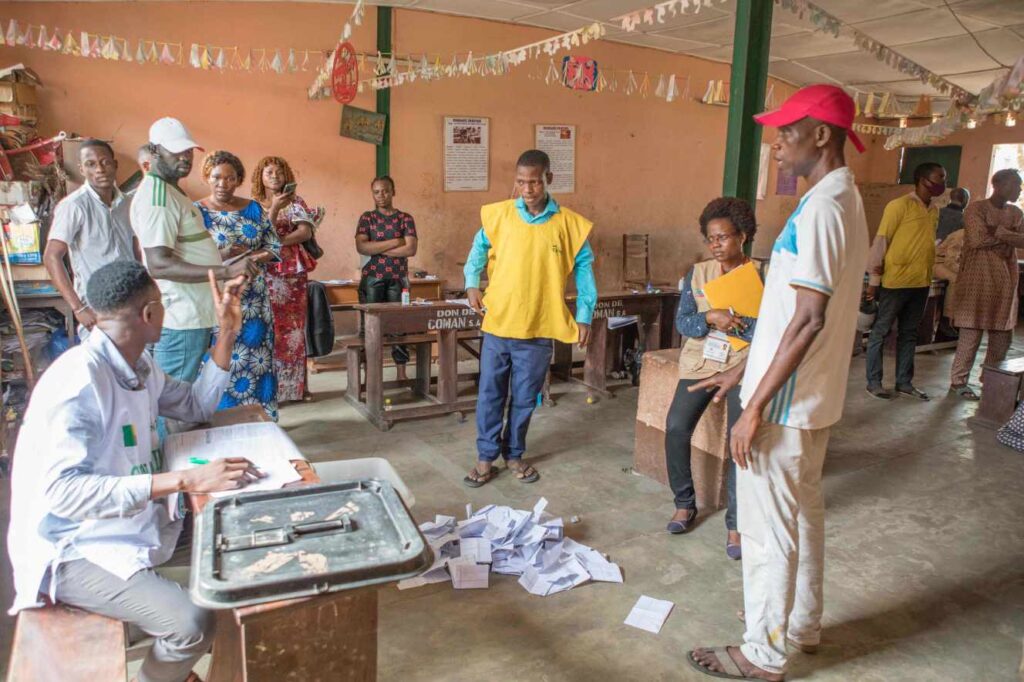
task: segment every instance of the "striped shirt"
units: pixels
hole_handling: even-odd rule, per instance
[[[178,259],[194,265],[215,266],[222,264],[220,254],[212,238],[206,230],[199,210],[181,190],[152,174],[147,174],[134,195],[131,208],[131,224],[145,253],[145,249],[163,247],[170,248]],[[178,282],[165,279],[157,279],[165,308],[164,328],[179,330],[211,328],[217,323],[208,285],[205,281],[197,283]]]

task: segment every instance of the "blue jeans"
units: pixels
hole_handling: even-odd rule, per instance
[[[208,328],[200,329],[179,330],[163,328],[159,341],[153,346],[153,356],[159,367],[171,377],[187,382],[193,382],[197,378],[204,355],[208,352],[210,346],[212,330]]]
[[[506,459],[520,459],[525,451],[528,426],[549,368],[552,355],[552,341],[548,339],[511,339],[484,333],[480,358],[479,388],[476,413],[478,457],[480,461],[493,462],[501,455]]]

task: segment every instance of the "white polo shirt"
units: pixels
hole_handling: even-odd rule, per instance
[[[797,288],[804,287],[829,295],[824,325],[796,370],[770,402],[762,416],[765,421],[789,427],[809,430],[825,428],[840,420],[844,402],[854,333],[869,248],[868,232],[862,201],[849,168],[843,167],[828,173],[803,197],[774,244],[757,323],[742,384],[741,401],[745,408],[779,349],[783,334],[795,315]]]
[[[164,375],[147,352],[132,368],[108,336],[96,327],[85,342],[63,353],[46,371],[34,389],[17,442],[13,466],[8,551],[13,566],[16,597],[10,613],[40,605],[39,593],[52,591],[44,581],[47,569],[81,557],[125,580],[138,571],[161,564],[171,556],[182,524],[171,520],[164,499],[151,501],[152,475],[163,470],[163,457],[156,433],[157,415],[193,422],[206,422],[217,408],[230,374],[208,361],[194,385]]]
[[[75,292],[81,300],[87,302],[86,287],[89,277],[98,269],[112,262],[123,260],[135,260],[133,244],[133,233],[130,220],[130,199],[115,188],[114,198],[109,208],[102,200],[92,187],[87,183],[68,195],[57,204],[48,236],[49,240],[58,240],[68,245],[68,251],[74,279],[73,283]]]
[[[142,248],[165,247],[172,249],[177,257],[190,264],[202,266],[219,266],[222,262],[221,255],[205,226],[199,208],[179,189],[149,172],[145,177],[133,196],[131,204],[131,223]],[[165,279],[156,279],[165,307],[164,328],[182,330],[213,328],[216,324],[216,316],[207,281],[192,283],[177,282]]]

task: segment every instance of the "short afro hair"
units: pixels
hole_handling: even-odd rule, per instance
[[[992,185],[1000,184],[1007,181],[1012,180],[1021,181],[1021,176],[1018,170],[1012,168],[1008,168],[997,171],[993,175],[991,181]]]
[[[703,210],[699,218],[700,230],[703,236],[707,238],[707,228],[709,221],[717,219],[728,219],[738,231],[746,236],[747,242],[752,242],[757,231],[756,217],[752,206],[743,199],[731,197],[720,197],[709,202]]]
[[[913,178],[915,185],[923,179],[927,178],[932,172],[938,169],[944,169],[941,164],[934,162],[924,162],[915,167]]]
[[[112,313],[123,309],[136,300],[148,289],[157,285],[144,266],[136,261],[114,261],[93,272],[87,283],[86,294],[88,304],[93,310],[103,313]]]
[[[99,149],[103,149],[107,151],[112,158],[116,155],[111,145],[107,142],[103,140],[95,138],[86,138],[80,143],[79,152],[80,153],[90,148]]]
[[[388,175],[382,175],[374,178],[371,182],[371,189],[374,184],[387,182],[390,186],[393,193],[395,190],[395,183],[392,177]]]
[[[227,151],[218,150],[209,153],[204,159],[202,169],[202,177],[207,181],[215,167],[225,164],[231,165],[236,173],[240,184],[245,178],[245,169],[241,160],[235,155]]]
[[[516,167],[540,167],[544,173],[550,171],[550,159],[547,153],[543,151],[535,149],[525,151],[521,154],[517,161]]]

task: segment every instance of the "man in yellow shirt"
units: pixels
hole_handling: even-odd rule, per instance
[[[878,300],[878,313],[869,337],[866,362],[867,392],[878,398],[888,400],[895,396],[882,387],[883,370],[882,351],[883,343],[894,322],[898,325],[897,342],[896,392],[921,400],[929,400],[928,395],[913,386],[914,358],[918,329],[927,302],[935,258],[935,235],[940,211],[931,201],[946,191],[946,171],[940,164],[928,162],[917,166],[914,172],[915,191],[887,203],[872,247],[868,264],[869,280],[866,297]]]
[[[476,488],[490,481],[499,471],[493,466],[500,455],[507,460],[508,467],[522,483],[534,483],[540,476],[534,467],[522,462],[529,423],[550,364],[553,340],[586,346],[597,295],[592,266],[595,257],[588,240],[593,223],[558,203],[546,190],[553,179],[548,154],[535,149],[522,153],[517,163],[515,185],[519,198],[487,205],[481,208],[481,228],[476,235],[464,270],[469,304],[483,316],[478,400],[476,409],[478,462],[464,479],[465,485]],[[574,273],[577,292],[575,320],[565,302],[565,284],[570,273]],[[485,295],[479,290],[480,276],[486,266],[489,282]]]

